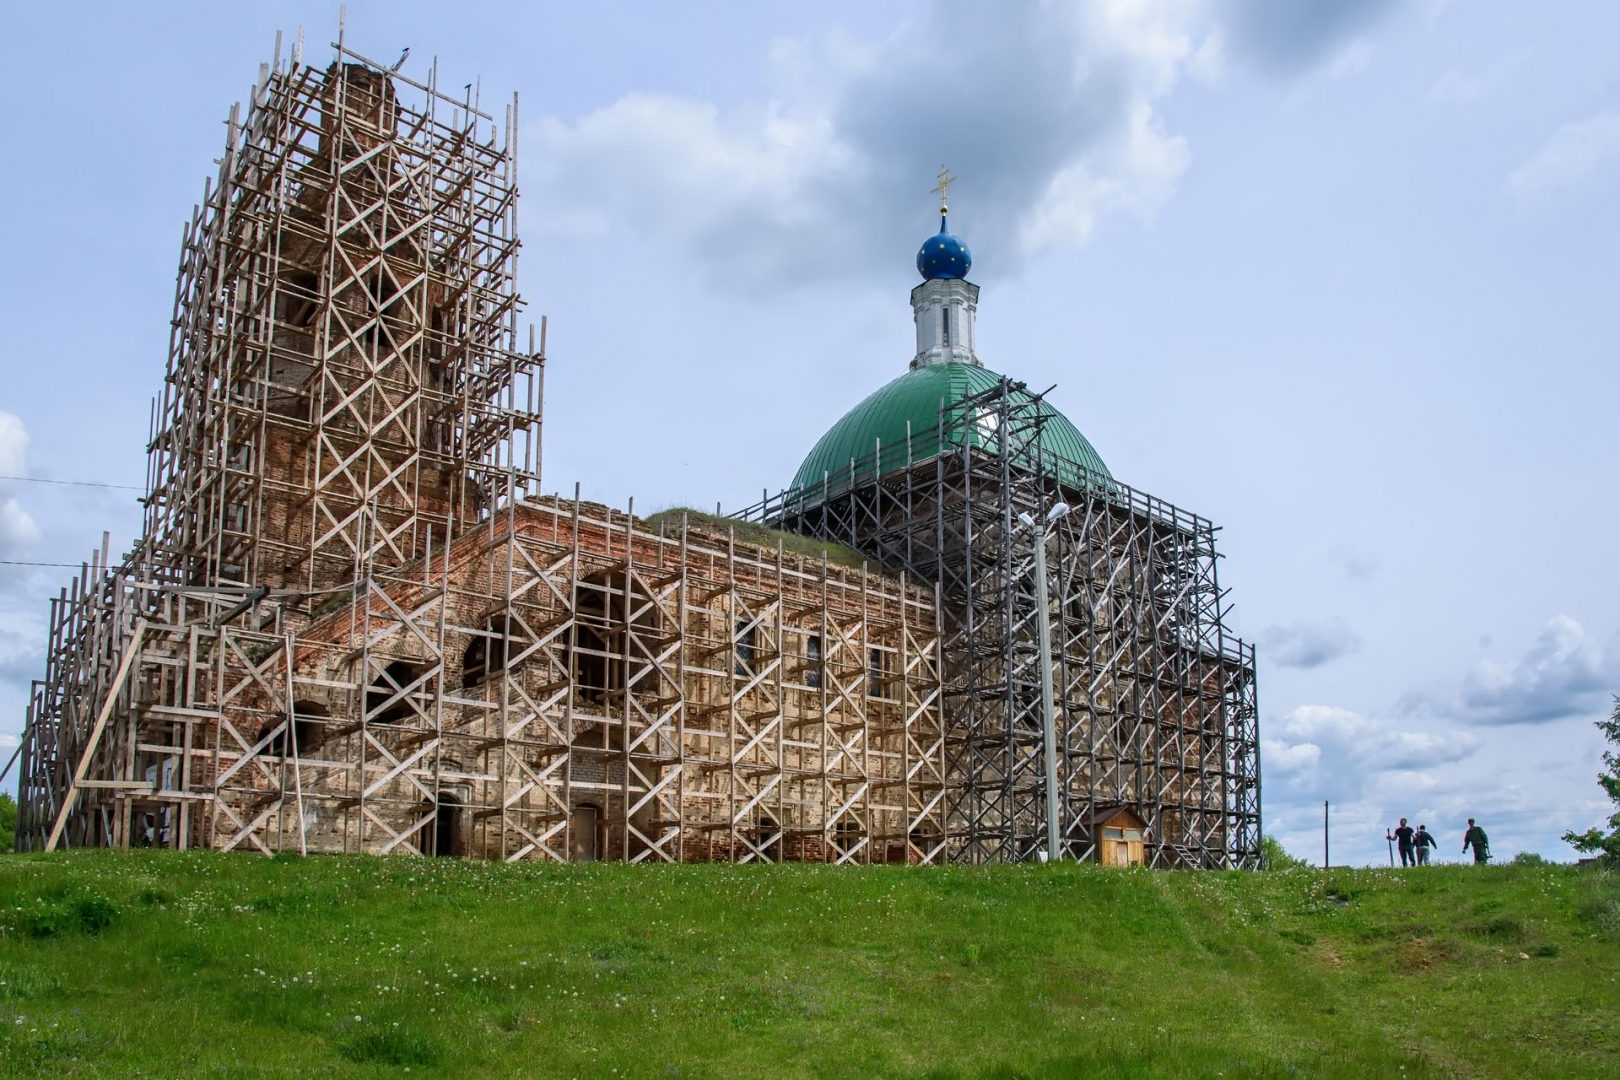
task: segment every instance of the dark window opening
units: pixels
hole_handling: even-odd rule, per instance
[[[512,651],[521,651],[525,644],[516,621],[508,614],[498,614],[488,621],[486,635],[475,636],[464,652],[462,660],[462,688],[474,688],[507,668]]]
[[[834,828],[833,844],[839,856],[847,855],[854,851],[864,834],[859,822],[846,815],[838,821]]]
[[[570,662],[577,690],[585,698],[605,705],[626,687],[625,649],[639,656],[645,650],[656,648],[655,640],[662,626],[657,605],[638,586],[632,592],[627,613],[623,573],[604,572],[580,579],[576,587],[574,624],[570,639]],[[627,638],[627,630],[633,630],[643,645],[632,645]]]
[[[593,575],[579,581],[576,587],[575,619],[571,637],[573,674],[577,687],[588,698],[602,702],[616,686],[619,665],[612,663],[612,653],[616,653],[612,614],[614,606],[607,575]]]
[[[925,855],[934,849],[943,838],[936,826],[931,823],[925,823],[909,831],[908,838],[910,843],[921,851]]]
[[[296,749],[301,754],[316,751],[324,741],[325,727],[321,720],[330,716],[329,707],[319,702],[304,700],[295,700],[293,730]]]
[[[277,319],[291,327],[301,329],[307,328],[313,324],[319,309],[320,283],[319,275],[309,271],[293,269],[283,273],[277,284]]]
[[[948,348],[950,344],[950,320],[949,307],[942,308],[942,344]]]
[[[316,751],[324,740],[325,727],[321,720],[330,716],[327,706],[319,702],[308,700],[295,700],[293,722],[291,726],[292,740],[288,740],[288,729],[284,728],[272,741],[266,749],[267,753],[283,756],[308,755]],[[265,729],[279,726],[278,721],[266,721]]]
[[[819,689],[822,685],[822,663],[823,659],[822,640],[820,635],[807,635],[806,642],[806,665],[804,681],[806,686],[812,689]]]
[[[734,641],[735,657],[735,672],[737,676],[747,678],[753,676],[753,666],[756,654],[756,625],[746,621],[740,621],[736,624]]]
[[[757,847],[767,851],[773,846],[781,843],[782,831],[779,824],[769,812],[760,809],[758,814],[755,829],[755,843]],[[780,860],[781,856],[777,853],[774,857]]]
[[[418,674],[417,665],[401,660],[389,664],[368,689],[365,696],[365,716],[371,723],[400,723],[418,713],[411,700],[412,695],[401,695],[400,691],[414,681]],[[388,703],[398,695],[398,700]]]
[[[887,686],[887,660],[886,653],[881,649],[874,647],[869,649],[868,680],[867,697],[882,698],[886,696]]]

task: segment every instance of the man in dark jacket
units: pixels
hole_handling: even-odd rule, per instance
[[[1474,861],[1476,865],[1488,863],[1490,857],[1489,852],[1489,842],[1485,831],[1475,823],[1475,819],[1470,818],[1463,842],[1463,853],[1467,853],[1471,845],[1474,853]]]
[[[1429,848],[1438,848],[1434,836],[1426,831],[1426,825],[1420,824],[1414,836],[1415,848],[1418,866],[1427,865],[1429,861]]]
[[[1399,827],[1394,830],[1393,838],[1397,841],[1402,867],[1415,865],[1416,861],[1414,853],[1414,830],[1407,824],[1407,820],[1403,816],[1400,820]]]

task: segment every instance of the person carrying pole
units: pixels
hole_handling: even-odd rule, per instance
[[[1407,820],[1403,816],[1400,820],[1399,827],[1394,830],[1393,838],[1396,842],[1400,854],[1401,866],[1405,867],[1415,865],[1414,844],[1413,838],[1416,832],[1407,824]],[[1390,838],[1387,831],[1386,838]]]
[[[1432,834],[1426,831],[1426,825],[1420,824],[1414,836],[1414,840],[1418,866],[1428,865],[1431,848],[1437,848],[1437,842]]]
[[[1475,865],[1482,865],[1488,863],[1490,858],[1488,838],[1484,830],[1475,824],[1475,819],[1471,818],[1468,821],[1468,828],[1465,833],[1462,851],[1466,854],[1471,846],[1473,849]]]

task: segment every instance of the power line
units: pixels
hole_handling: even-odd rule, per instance
[[[56,567],[79,568],[82,564],[51,562],[17,561],[11,560],[0,560],[0,565],[30,566],[41,567]]]
[[[125,490],[140,491],[145,489],[136,486],[86,481],[50,479],[43,478],[7,475],[0,475],[0,480],[30,482],[77,486],[85,486]]]

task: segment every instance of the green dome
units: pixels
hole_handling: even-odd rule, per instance
[[[959,404],[964,398],[996,387],[1003,377],[983,367],[961,363],[932,364],[910,371],[877,390],[837,422],[817,443],[796,473],[792,487],[804,490],[821,486],[826,475],[835,484],[848,477],[852,459],[861,475],[872,471],[874,449],[881,447],[882,471],[904,464],[909,421],[913,460],[927,459],[938,451],[938,421],[941,398],[945,401],[948,432],[961,419]],[[1112,476],[1085,436],[1065,417],[1043,401],[1038,408],[1049,419],[1043,429],[1042,450],[1062,460],[1047,462],[1047,472],[1055,472],[1060,480],[1078,487],[1087,480],[1082,470],[1108,477]],[[986,445],[990,433],[970,428],[975,445]],[[1025,390],[1013,390],[1014,395],[1031,398]]]

